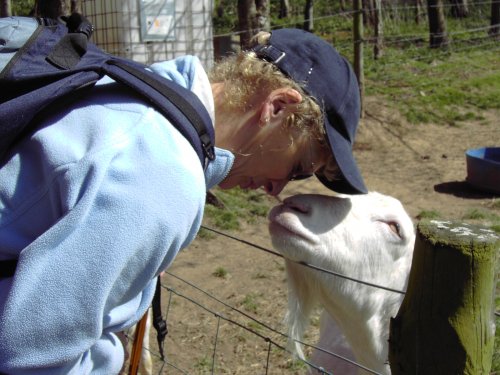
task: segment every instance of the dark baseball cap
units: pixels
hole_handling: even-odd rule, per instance
[[[320,106],[324,115],[324,126],[329,144],[341,175],[334,180],[330,180],[319,172],[315,174],[325,186],[334,191],[347,194],[362,194],[368,192],[353,155],[352,148],[360,116],[360,97],[359,88],[356,76],[348,61],[338,53],[334,47],[319,37],[309,32],[298,29],[279,29],[271,32],[270,41],[264,45],[257,45],[251,49],[260,58],[272,63],[286,75],[299,84]]]

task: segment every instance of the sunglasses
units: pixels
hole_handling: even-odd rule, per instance
[[[288,179],[290,181],[294,181],[303,180],[313,176],[313,174],[308,172],[305,172],[301,169],[303,169],[301,165],[300,165],[292,170]]]

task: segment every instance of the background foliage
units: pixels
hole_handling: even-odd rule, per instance
[[[29,15],[30,11],[33,9],[35,2],[34,0],[16,0],[11,2],[11,5],[12,15],[17,16],[25,16]]]

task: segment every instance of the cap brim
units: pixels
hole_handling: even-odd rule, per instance
[[[330,146],[339,169],[340,174],[339,178],[332,181],[327,179],[324,175],[315,174],[323,184],[330,189],[336,192],[344,194],[365,194],[368,192],[352,152],[352,144],[330,124],[325,124],[325,130],[326,130]]]

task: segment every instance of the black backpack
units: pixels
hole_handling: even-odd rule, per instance
[[[214,135],[212,123],[206,109],[194,93],[175,83],[146,70],[145,66],[127,59],[108,54],[88,41],[94,28],[84,17],[76,13],[65,19],[66,25],[56,20],[16,17],[0,18],[0,53],[5,56],[0,59],[0,84],[2,88],[0,92],[0,160],[4,158],[5,153],[17,140],[30,131],[30,125],[37,123],[36,119],[40,117],[53,106],[60,107],[64,100],[72,100],[78,96],[77,92],[91,89],[98,80],[106,75],[134,90],[152,103],[183,135],[191,143],[198,155],[203,166],[210,160],[214,159]],[[13,27],[26,29],[26,34],[30,36],[14,54],[8,55],[11,48],[1,34],[2,30],[8,30]]]
[[[7,58],[0,56],[0,106],[0,167],[7,161],[5,154],[16,142],[31,131],[37,120],[54,107],[62,108],[66,101],[76,100],[80,91],[91,90],[95,83],[105,75],[131,88],[146,99],[172,123],[191,144],[197,153],[203,167],[214,158],[214,132],[210,117],[204,106],[193,92],[177,84],[147,70],[145,66],[127,59],[111,55],[88,42],[94,27],[83,17],[76,13],[65,19],[66,25],[56,20],[18,17],[0,18],[0,54]],[[12,41],[22,46],[10,46],[2,34],[11,27],[26,30],[26,40]],[[16,261],[0,261],[0,277],[9,277],[14,273]]]
[[[127,59],[108,54],[89,42],[94,27],[83,17],[76,13],[64,19],[66,25],[57,20],[14,17],[0,18],[0,55],[0,109],[0,168],[6,161],[6,153],[17,141],[30,132],[40,119],[54,107],[62,108],[65,102],[73,100],[78,97],[78,93],[91,89],[99,79],[106,75],[134,90],[147,100],[173,124],[190,143],[196,151],[203,167],[215,158],[214,149],[214,131],[210,117],[203,105],[195,94],[179,85],[147,70],[145,66]],[[163,358],[163,339],[167,333],[166,322],[162,319],[160,305],[160,280],[158,279],[156,292],[153,302],[153,324],[158,332],[158,341]],[[12,27],[21,28],[25,31],[26,39],[13,41],[13,45],[9,45],[8,35],[2,36],[2,31],[8,30]],[[0,261],[0,277],[10,277],[14,275],[18,260]]]

